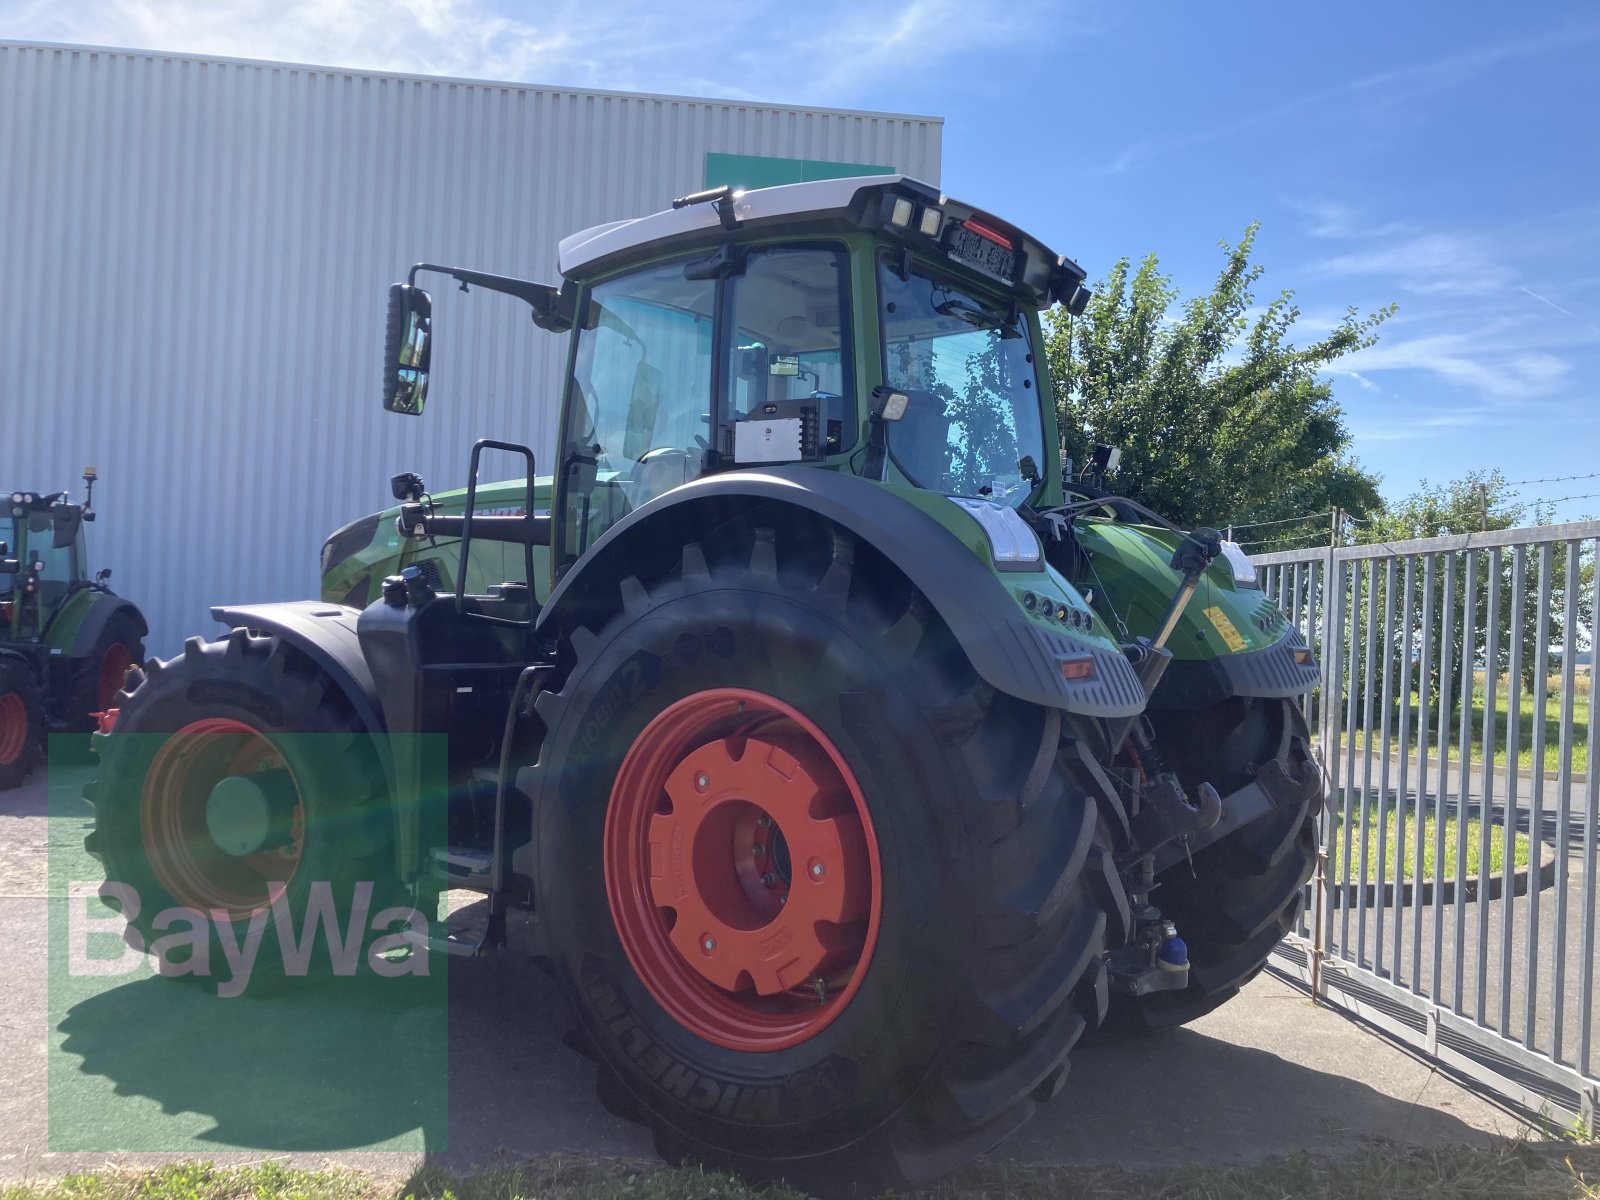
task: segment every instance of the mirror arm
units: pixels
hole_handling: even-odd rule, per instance
[[[411,267],[407,282],[414,286],[419,272],[430,271],[447,275],[461,283],[463,292],[471,285],[513,296],[524,301],[534,310],[534,320],[543,328],[562,333],[571,327],[572,292],[567,288],[467,269],[418,262]]]

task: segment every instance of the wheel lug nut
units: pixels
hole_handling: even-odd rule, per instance
[[[820,879],[824,876],[825,870],[823,863],[813,860],[810,865],[809,870],[810,874],[813,879]]]
[[[766,851],[765,846],[760,843],[757,843],[752,846],[752,854],[756,857],[763,857]]]
[[[776,881],[775,875],[769,872],[761,876],[761,883],[765,886],[770,887],[774,885]]]
[[[708,775],[702,772],[697,775],[694,782],[696,789],[703,792],[709,788],[709,779]]]
[[[714,952],[716,945],[715,939],[707,935],[702,942],[702,948],[708,954]]]
[[[761,828],[767,828],[771,826],[772,822],[770,816],[763,813],[757,817],[757,825]]]

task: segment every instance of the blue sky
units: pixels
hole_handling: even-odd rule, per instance
[[[1341,363],[1334,388],[1355,433],[1355,453],[1392,495],[1495,465],[1513,479],[1600,473],[1600,3],[1281,5],[1007,3],[1004,7],[936,0],[674,5],[658,1],[346,0],[0,0],[0,36],[182,50],[549,83],[880,109],[944,116],[945,190],[1014,219],[1100,276],[1117,257],[1155,251],[1186,295],[1205,288],[1222,259],[1216,245],[1258,218],[1263,301],[1285,286],[1296,290],[1304,340],[1329,327],[1345,309],[1400,305],[1377,346]],[[1526,487],[1526,499],[1600,493],[1598,477]],[[1563,502],[1561,518],[1600,511],[1600,497]]]

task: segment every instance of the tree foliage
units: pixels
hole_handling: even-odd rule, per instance
[[[1381,509],[1376,480],[1349,457],[1350,434],[1323,367],[1376,340],[1375,329],[1395,311],[1392,306],[1361,318],[1352,307],[1334,331],[1302,348],[1288,340],[1300,312],[1287,289],[1252,316],[1253,290],[1263,271],[1249,260],[1258,226],[1252,223],[1236,246],[1223,245],[1227,259],[1210,293],[1178,305],[1178,292],[1152,253],[1135,270],[1127,257],[1117,262],[1080,318],[1058,310],[1049,317],[1045,353],[1055,387],[1065,452],[1081,466],[1097,441],[1117,445],[1123,452],[1113,487],[1185,525],[1260,522],[1340,506],[1359,517]]]
[[[1435,582],[1431,603],[1433,638],[1442,639],[1446,624],[1446,574],[1456,575],[1448,625],[1452,632],[1451,706],[1459,710],[1464,680],[1464,658],[1480,669],[1488,668],[1491,649],[1497,678],[1509,672],[1514,644],[1520,645],[1520,674],[1524,688],[1533,687],[1539,642],[1539,617],[1543,606],[1546,646],[1555,647],[1563,641],[1567,616],[1567,549],[1558,542],[1546,557],[1538,546],[1525,551],[1520,610],[1523,618],[1518,624],[1513,551],[1472,551],[1435,556]],[[1385,543],[1550,524],[1554,516],[1553,505],[1520,503],[1499,470],[1471,472],[1446,484],[1430,485],[1425,479],[1417,491],[1392,505],[1361,531],[1360,541]],[[1584,545],[1578,559],[1580,582],[1573,597],[1574,635],[1580,648],[1588,649],[1593,597],[1591,549]],[[1400,656],[1408,653],[1417,664],[1422,661],[1421,616],[1430,607],[1419,562],[1409,605],[1418,615],[1409,642],[1395,634],[1393,678],[1399,680]],[[1419,667],[1412,677],[1412,691],[1419,691],[1424,673],[1436,692],[1443,678],[1438,644],[1428,652],[1426,672]],[[1549,573],[1549,605],[1540,605],[1540,573]],[[1496,632],[1490,636],[1490,595],[1498,591]],[[1467,555],[1476,558],[1472,595],[1466,589]],[[1386,580],[1377,579],[1367,585],[1378,589],[1378,605],[1384,605]],[[1469,626],[1471,630],[1470,654],[1460,652]]]

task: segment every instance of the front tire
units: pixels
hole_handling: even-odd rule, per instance
[[[870,552],[837,535],[825,554],[799,532],[783,558],[770,530],[728,553],[686,547],[681,569],[651,585],[622,581],[622,607],[597,633],[578,627],[567,638],[573,664],[559,693],[545,693],[536,708],[548,727],[539,763],[522,777],[539,813],[539,907],[552,940],[552,965],[600,1061],[602,1096],[650,1125],[661,1153],[816,1189],[874,1191],[938,1176],[999,1142],[1060,1087],[1071,1046],[1104,1014],[1106,937],[1124,937],[1126,907],[1092,798],[1062,751],[1062,715],[1000,696],[979,682],[940,623]],[[763,830],[769,862],[779,833],[789,848],[787,871],[743,871]],[[780,915],[813,890],[819,902],[797,926]],[[773,781],[740,776],[755,749]]]
[[[301,976],[347,958],[358,966],[370,918],[394,896],[392,837],[376,748],[344,694],[316,665],[285,642],[236,630],[218,642],[190,638],[180,659],[149,662],[130,689],[115,696],[120,711],[113,733],[95,738],[101,766],[83,792],[94,807],[94,826],[84,845],[105,867],[108,882],[101,891],[129,916],[130,943],[153,948],[179,911],[202,916],[204,948],[161,963],[163,973],[228,985],[226,958],[217,937],[228,936],[236,948],[252,937],[261,946],[249,981],[252,991],[271,986],[287,972]],[[302,961],[288,963],[273,903],[277,887],[296,942],[312,939]],[[335,923],[342,947],[354,937],[354,952],[333,949],[329,923]],[[324,914],[315,928],[308,915],[314,907]]]

